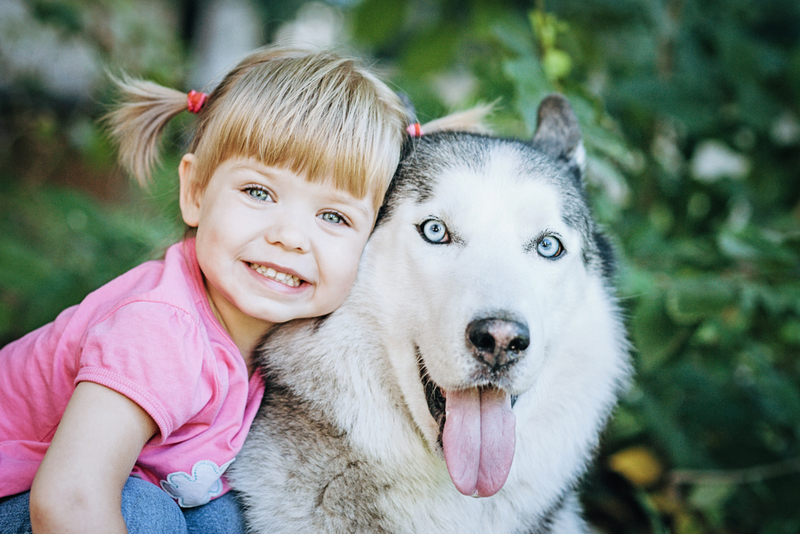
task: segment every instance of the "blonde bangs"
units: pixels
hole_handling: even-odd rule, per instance
[[[199,166],[198,186],[204,188],[215,168],[230,157],[255,158],[265,165],[286,167],[314,182],[328,182],[360,199],[372,194],[373,204],[378,209],[398,162],[406,119],[404,109],[398,97],[387,87],[351,60],[323,54],[314,54],[301,57],[272,58],[265,62],[251,66],[228,84],[223,83],[220,89],[226,93],[209,99],[208,120],[199,126],[194,150]]]

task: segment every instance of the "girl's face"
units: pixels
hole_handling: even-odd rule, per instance
[[[359,199],[326,183],[312,183],[286,168],[265,166],[254,159],[232,157],[217,168],[203,193],[194,194],[190,185],[194,156],[189,154],[181,161],[181,205],[184,221],[197,229],[196,248],[198,261],[205,278],[210,299],[226,323],[234,321],[266,327],[293,319],[325,315],[338,307],[346,297],[355,279],[359,260],[374,223],[375,215],[370,196]],[[224,324],[230,333],[235,325]]]

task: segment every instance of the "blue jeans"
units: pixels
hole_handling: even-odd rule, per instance
[[[135,477],[129,477],[122,491],[121,511],[130,534],[243,534],[244,530],[241,508],[235,494],[231,492],[200,507],[181,509],[168,494],[155,485]],[[31,534],[29,504],[29,491],[0,499],[0,534]]]

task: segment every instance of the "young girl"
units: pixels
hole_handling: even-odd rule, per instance
[[[241,447],[260,402],[264,385],[251,366],[250,354],[261,336],[273,325],[294,319],[327,315],[343,302],[356,276],[358,262],[400,154],[406,116],[401,102],[388,87],[352,60],[328,53],[269,48],[254,52],[231,71],[210,95],[186,94],[143,81],[119,82],[127,100],[109,118],[119,144],[122,161],[142,183],[148,180],[160,131],[173,116],[189,107],[198,120],[190,152],[179,162],[180,208],[191,233],[168,249],[164,260],[145,263],[105,285],[48,324],[0,350],[0,532],[92,532],[194,532],[236,532],[242,529],[238,506],[222,475]]]

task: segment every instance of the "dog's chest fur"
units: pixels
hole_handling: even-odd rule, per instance
[[[442,465],[441,452],[429,449],[411,423],[408,411],[393,388],[387,389],[376,380],[363,381],[364,377],[379,377],[391,372],[385,361],[374,361],[377,340],[364,335],[349,338],[345,346],[330,346],[324,351],[292,350],[282,354],[282,340],[274,340],[266,374],[267,388],[258,421],[253,427],[249,442],[272,445],[268,447],[246,447],[235,462],[251,471],[249,477],[238,471],[235,478],[237,490],[256,493],[264,509],[281,510],[278,517],[273,511],[262,518],[250,517],[256,532],[319,532],[342,533],[369,532],[540,532],[553,514],[566,504],[568,492],[550,496],[531,507],[529,481],[510,479],[502,494],[488,499],[469,498],[452,491],[452,484]],[[353,317],[344,312],[319,326],[305,325],[306,336],[330,339],[335,331],[341,333]],[[326,383],[316,395],[309,395],[316,379]],[[335,361],[345,357],[356,365],[340,366]],[[342,409],[342,405],[359,407],[355,410]],[[276,521],[284,525],[276,529]]]

